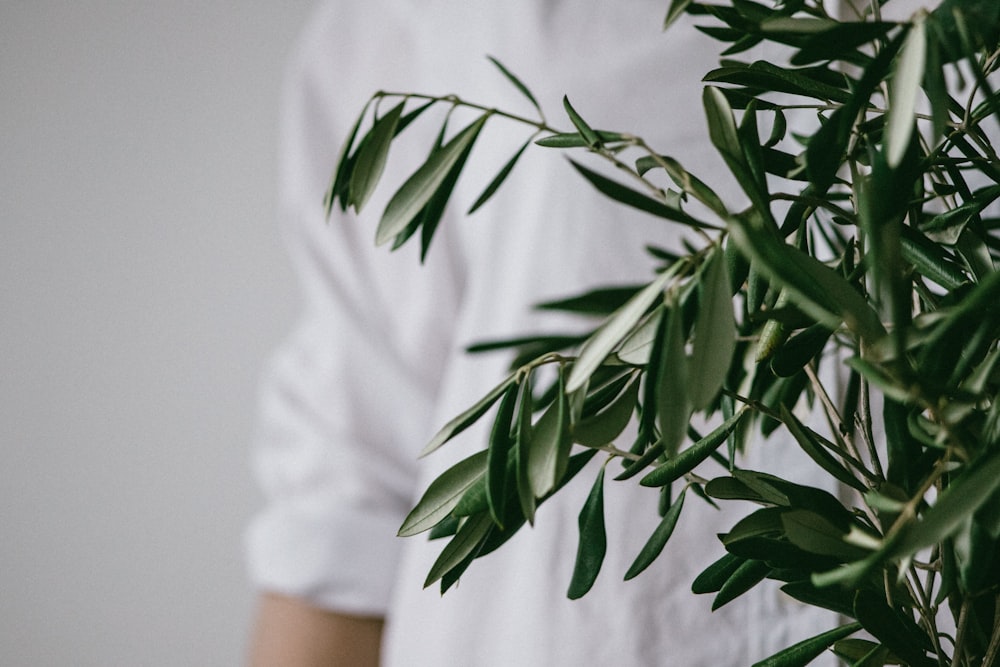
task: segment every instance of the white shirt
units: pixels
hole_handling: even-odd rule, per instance
[[[587,470],[540,509],[535,522],[498,551],[476,562],[446,596],[421,584],[444,542],[394,536],[408,510],[437,473],[486,444],[484,428],[473,429],[424,460],[416,457],[433,432],[502,379],[508,360],[503,354],[469,356],[462,350],[472,342],[542,331],[581,331],[592,322],[532,310],[531,305],[598,286],[647,281],[654,266],[643,245],[676,246],[684,231],[675,224],[611,204],[578,176],[558,151],[531,147],[495,199],[468,219],[462,213],[531,130],[499,119],[489,121],[423,267],[413,244],[395,253],[374,246],[375,226],[388,196],[426,152],[443,116],[429,114],[394,147],[384,184],[359,219],[338,213],[327,223],[320,203],[339,150],[364,103],[376,89],[450,94],[531,116],[531,106],[484,57],[494,55],[536,92],[552,124],[570,130],[560,102],[564,93],[593,126],[636,133],[726,193],[736,190],[707,141],[699,78],[713,66],[720,46],[685,25],[661,33],[662,0],[565,2],[461,0],[325,2],[310,23],[290,64],[284,107],[280,191],[282,224],[305,297],[302,319],[269,366],[264,383],[255,468],[268,502],[247,532],[248,565],[257,587],[307,599],[320,606],[351,613],[387,615],[386,666],[544,665],[744,665],[837,624],[831,616],[788,599],[770,583],[710,614],[711,598],[690,593],[693,577],[724,552],[715,534],[727,531],[746,507],[717,511],[690,496],[675,533],[660,559],[634,581],[621,579],[657,523],[657,490],[608,479],[605,493],[609,548],[598,583],[581,601],[566,599],[577,543],[577,516],[595,475]],[[787,457],[788,477],[799,480],[813,469],[787,444],[768,442],[765,455]],[[473,117],[456,114],[449,127],[454,132]]]

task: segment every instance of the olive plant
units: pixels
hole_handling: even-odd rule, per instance
[[[851,665],[997,665],[1000,646],[1000,240],[996,201],[1000,196],[1000,97],[993,89],[1000,51],[1000,1],[944,0],[899,22],[882,19],[887,0],[855,0],[834,16],[820,0],[672,0],[665,25],[686,14],[724,47],[718,68],[706,73],[703,100],[709,136],[750,205],[736,209],[675,159],[634,134],[596,129],[565,99],[566,128],[551,126],[526,85],[495,59],[492,64],[535,106],[537,117],[522,117],[452,96],[380,92],[368,103],[346,143],[325,203],[361,210],[379,181],[393,140],[431,109],[477,111],[475,120],[454,134],[443,126],[426,160],[392,195],[377,228],[377,242],[399,246],[415,237],[425,253],[482,128],[500,116],[525,126],[525,141],[472,205],[473,210],[489,201],[525,151],[541,147],[595,155],[616,167],[614,178],[573,159],[582,186],[692,231],[685,253],[651,250],[656,270],[647,286],[609,287],[543,306],[604,316],[601,325],[583,338],[538,336],[486,343],[476,349],[514,348],[512,371],[492,391],[442,428],[424,450],[428,454],[488,414],[493,423],[486,448],[451,467],[430,485],[399,531],[448,538],[426,581],[447,590],[476,559],[498,548],[598,454],[605,458],[579,516],[580,542],[569,597],[585,595],[601,568],[606,542],[603,514],[604,473],[661,490],[661,521],[624,577],[635,577],[661,553],[690,494],[713,503],[747,499],[758,506],[721,537],[726,553],[692,582],[692,589],[724,605],[768,578],[797,600],[838,612],[841,625],[782,651],[760,664],[805,665],[829,649]],[[784,430],[845,494],[783,480],[777,461],[769,472],[742,468],[740,454],[748,438]],[[747,62],[739,57],[762,42],[781,59]],[[802,422],[793,408],[813,405],[828,427]],[[843,379],[844,391],[834,392],[829,377]],[[715,426],[698,433],[691,417]]]

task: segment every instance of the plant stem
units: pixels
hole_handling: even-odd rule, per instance
[[[951,663],[952,667],[959,667],[962,657],[965,653],[964,648],[965,637],[967,630],[969,605],[970,601],[968,597],[963,598],[959,613],[957,624],[953,659]]]
[[[995,601],[994,614],[994,625],[990,642],[983,660],[982,667],[995,667],[1000,655],[1000,594],[998,594]]]
[[[874,435],[872,431],[872,419],[870,397],[870,385],[867,379],[862,379],[861,391],[862,399],[862,409],[864,416],[862,420],[862,437],[866,444],[872,464],[879,479],[884,480],[885,474],[881,464],[880,458],[874,444]]]

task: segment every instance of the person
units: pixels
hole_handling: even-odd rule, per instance
[[[583,474],[540,509],[534,527],[522,529],[506,546],[475,563],[446,595],[421,585],[443,543],[395,536],[403,519],[432,478],[486,443],[484,427],[474,428],[424,460],[417,455],[436,429],[474,402],[503,377],[509,360],[501,354],[468,356],[463,350],[472,342],[544,331],[582,330],[591,322],[533,309],[532,305],[604,285],[646,282],[655,266],[644,245],[678,246],[683,233],[676,225],[616,205],[597,193],[553,150],[531,147],[493,200],[467,219],[462,212],[532,130],[501,118],[489,121],[423,265],[414,242],[393,253],[374,245],[375,224],[388,196],[425,154],[440,125],[423,117],[392,150],[384,185],[358,219],[336,210],[328,222],[321,201],[338,152],[364,103],[376,89],[446,94],[531,115],[532,107],[484,57],[492,54],[536,92],[553,125],[572,128],[561,112],[563,94],[593,126],[636,133],[735,198],[737,192],[707,140],[699,78],[715,64],[719,46],[685,25],[662,34],[663,1],[606,2],[453,0],[330,2],[321,3],[291,59],[284,103],[280,182],[281,216],[287,243],[304,291],[303,318],[269,365],[263,384],[255,469],[268,501],[247,530],[247,555],[251,577],[262,595],[249,660],[255,665],[291,667],[313,665],[463,666],[524,665],[744,665],[837,624],[830,614],[799,604],[766,585],[711,614],[711,598],[690,593],[692,578],[724,552],[714,536],[732,526],[736,515],[691,498],[665,554],[635,581],[621,579],[657,523],[657,492],[629,482],[607,484],[608,555],[594,589],[579,601],[565,598],[576,552],[577,516],[594,475]],[[779,443],[770,455],[787,456],[790,468],[809,466]],[[465,122],[457,110],[450,123],[453,132]]]

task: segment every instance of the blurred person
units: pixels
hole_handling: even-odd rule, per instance
[[[830,615],[783,597],[775,587],[762,587],[711,614],[711,598],[690,593],[693,577],[724,553],[714,534],[728,530],[737,516],[691,498],[665,554],[635,581],[620,579],[658,522],[656,491],[631,482],[606,484],[607,557],[595,587],[580,601],[566,599],[577,543],[577,517],[594,475],[583,474],[540,508],[534,528],[525,528],[500,550],[476,562],[446,595],[420,586],[444,543],[395,536],[406,514],[437,474],[486,443],[482,424],[421,461],[416,456],[436,429],[484,395],[507,371],[504,355],[468,356],[463,349],[474,341],[545,331],[581,330],[587,322],[533,310],[531,305],[611,284],[641,283],[652,276],[653,262],[643,249],[647,243],[677,247],[681,232],[678,226],[619,206],[597,194],[555,152],[531,147],[494,199],[468,219],[462,213],[531,130],[502,120],[489,121],[423,266],[415,242],[394,253],[374,246],[374,229],[387,197],[424,154],[439,126],[421,118],[425,142],[410,157],[395,145],[380,193],[357,220],[338,211],[327,222],[321,201],[336,157],[362,106],[376,89],[460,95],[464,99],[530,114],[533,110],[484,57],[492,54],[532,88],[555,126],[571,127],[561,115],[563,93],[596,128],[634,132],[705,179],[725,171],[707,140],[699,78],[716,64],[719,45],[685,25],[661,32],[662,0],[611,2],[444,0],[351,2],[332,0],[320,5],[290,61],[284,100],[280,171],[280,220],[304,296],[302,319],[272,361],[264,377],[255,468],[267,501],[246,535],[249,571],[262,596],[251,649],[254,666],[292,667],[318,665],[459,666],[743,665],[833,626]]]

